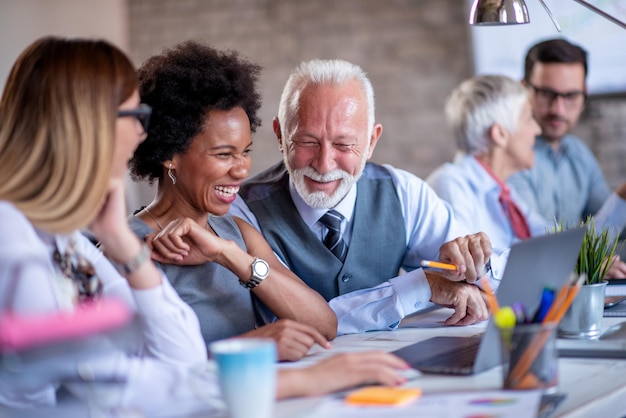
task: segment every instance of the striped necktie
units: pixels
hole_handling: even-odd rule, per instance
[[[345,259],[347,251],[347,243],[343,240],[341,232],[341,223],[344,218],[340,213],[334,210],[330,210],[318,220],[329,230],[324,240],[324,244],[337,258],[343,262]]]

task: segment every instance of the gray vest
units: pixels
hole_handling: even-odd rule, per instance
[[[292,271],[327,300],[346,293],[375,286],[397,275],[406,252],[406,234],[401,206],[389,173],[384,167],[368,163],[362,176],[357,183],[357,196],[352,222],[353,226],[350,245],[344,263],[335,257],[311,231],[301,218],[289,194],[289,176],[282,162],[246,182],[239,193],[258,220],[262,232],[271,247]]]
[[[255,328],[255,313],[250,291],[240,286],[238,277],[229,270],[217,263],[207,263],[196,266],[184,266],[156,263],[166,276],[183,301],[190,305],[195,312],[199,319],[202,335],[207,344],[215,340],[232,337],[246,332]],[[246,249],[240,230],[230,216],[217,216],[209,215],[208,222],[215,232],[222,238],[235,241],[241,248]],[[144,239],[146,235],[153,232],[151,228],[140,219],[132,215],[129,219],[130,227],[140,239]]]

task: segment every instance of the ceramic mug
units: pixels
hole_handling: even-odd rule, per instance
[[[276,364],[277,360],[276,345],[273,339],[264,339],[233,338],[212,343],[209,347],[212,357],[217,364],[219,380],[223,398],[230,418],[268,418],[272,416],[276,393]]]

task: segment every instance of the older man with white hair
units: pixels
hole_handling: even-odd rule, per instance
[[[438,304],[455,307],[455,312],[446,322],[450,325],[463,325],[486,319],[488,314],[480,287],[472,285],[491,258],[491,246],[486,234],[465,235],[466,229],[455,221],[452,210],[420,179],[409,173],[392,167],[368,163],[384,129],[374,118],[374,95],[371,83],[359,66],[340,60],[314,60],[300,64],[288,79],[282,94],[278,115],[272,123],[284,160],[245,182],[231,211],[233,215],[242,217],[260,230],[281,260],[303,280],[327,299],[339,318],[339,334],[396,328],[402,317]],[[420,269],[422,260],[438,260],[458,266],[458,270],[441,273]]]

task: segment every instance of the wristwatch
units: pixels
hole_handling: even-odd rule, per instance
[[[251,278],[247,282],[239,281],[242,286],[250,290],[257,286],[268,276],[269,272],[269,266],[267,262],[261,258],[255,257],[251,265],[251,269],[252,273]]]

